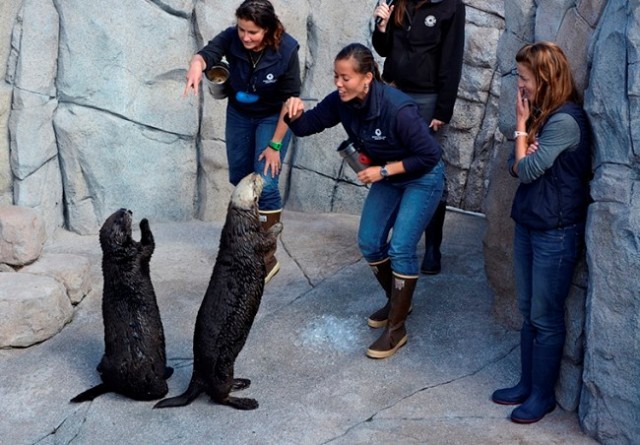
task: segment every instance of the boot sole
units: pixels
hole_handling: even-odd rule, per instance
[[[273,268],[265,278],[265,285],[279,272],[280,268],[280,263],[278,262],[277,261],[275,265]]]
[[[492,401],[497,404],[505,406],[512,406],[521,405],[525,400],[526,402],[526,398],[522,400],[518,400],[510,401],[495,399],[492,398]]]
[[[389,350],[385,351],[380,351],[369,349],[367,349],[366,355],[371,358],[378,359],[382,359],[387,358],[391,356],[396,353],[399,349],[407,343],[408,336],[406,334],[398,343],[395,347]]]
[[[549,408],[542,416],[535,418],[531,419],[527,418],[526,419],[514,417],[512,414],[511,418],[511,421],[518,424],[530,424],[538,422],[548,414],[555,410],[556,406],[555,402],[554,405]]]
[[[372,328],[379,328],[386,327],[388,322],[388,319],[382,320],[376,320],[369,318],[368,317],[367,322],[368,326]],[[407,315],[411,313],[412,311],[412,305],[409,310]]]
[[[381,328],[386,326],[388,322],[388,320],[374,320],[368,317],[367,322],[368,326],[372,328]]]

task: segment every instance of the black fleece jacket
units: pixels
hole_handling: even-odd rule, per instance
[[[416,9],[419,0],[408,0],[406,13],[401,27],[396,26],[393,20],[388,21],[385,33],[375,28],[372,41],[374,48],[379,55],[386,58],[382,76],[385,81],[393,84],[403,91],[418,93],[433,93],[438,94],[434,118],[447,123],[451,119],[461,76],[465,34],[465,6],[462,0],[433,0]]]

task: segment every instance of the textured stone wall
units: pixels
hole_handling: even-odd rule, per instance
[[[224,142],[224,101],[213,100],[206,87],[200,97],[183,97],[184,75],[191,55],[218,31],[234,23],[235,2],[180,0],[149,1],[11,0],[2,6],[13,20],[4,20],[0,26],[5,39],[1,54],[7,68],[0,91],[0,132],[7,135],[0,147],[0,198],[3,202],[35,208],[43,215],[49,233],[62,225],[79,233],[95,233],[103,219],[119,207],[128,207],[155,220],[222,219],[230,191]],[[489,180],[487,164],[501,135],[496,131],[499,84],[495,47],[504,24],[502,3],[478,0],[467,1],[467,48],[459,97],[453,120],[440,137],[445,149],[450,192],[450,205],[480,212]],[[277,10],[288,31],[300,41],[305,96],[320,98],[333,91],[332,71],[333,57],[344,45],[354,41],[370,43],[375,0],[351,1],[348,15],[333,2],[314,0],[273,0]],[[316,136],[293,142],[283,174],[282,188],[289,209],[320,212],[359,213],[366,190],[343,165],[335,149],[346,134],[340,127]]]

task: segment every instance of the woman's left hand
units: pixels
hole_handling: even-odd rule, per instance
[[[384,177],[380,174],[381,168],[380,166],[372,166],[374,167],[369,167],[362,170],[357,174],[358,178],[361,182],[365,184],[369,184],[380,181]]]
[[[271,169],[271,177],[275,177],[280,172],[281,166],[280,152],[268,147],[259,155],[259,161],[266,158],[265,166],[263,174],[266,176]]]
[[[436,119],[432,119],[432,120],[429,126],[434,132],[437,132],[441,127],[445,125],[445,122]]]

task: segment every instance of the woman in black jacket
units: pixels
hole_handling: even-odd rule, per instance
[[[390,5],[384,0],[375,8],[376,24],[372,39],[373,47],[379,55],[386,58],[382,78],[411,97],[418,103],[422,117],[432,130],[436,132],[451,119],[461,76],[465,34],[465,7],[462,0],[397,0]],[[440,248],[446,208],[447,191],[445,181],[445,192],[436,212],[425,232],[425,254],[420,270],[426,274],[438,274],[441,269],[441,255]]]

